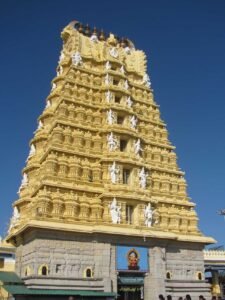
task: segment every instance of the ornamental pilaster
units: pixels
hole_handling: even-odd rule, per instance
[[[53,152],[51,152],[48,156],[45,162],[45,174],[48,175],[56,175],[58,164],[57,155]]]
[[[79,208],[78,198],[77,194],[75,194],[71,191],[70,193],[66,195],[64,203],[65,207],[64,216],[66,218],[72,219],[76,219],[78,218],[78,214]]]
[[[62,143],[64,138],[63,134],[63,130],[58,124],[57,127],[54,128],[52,134],[52,141],[53,143],[57,143],[61,144]]]
[[[57,218],[62,217],[63,207],[63,201],[61,193],[60,193],[58,189],[57,191],[54,195],[53,193],[52,200],[52,207],[53,205],[52,212],[52,216]]]

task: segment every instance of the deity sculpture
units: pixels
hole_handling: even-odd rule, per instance
[[[107,120],[109,125],[113,125],[111,124],[115,123],[116,119],[116,116],[114,112],[110,109],[111,110],[107,111]]]
[[[83,61],[82,62],[82,58],[79,52],[78,51],[72,55],[72,63],[76,66],[82,65]]]
[[[135,143],[134,141],[134,150],[135,154],[139,156],[140,152],[144,150],[141,148],[141,142],[139,138]]]
[[[124,85],[124,89],[127,90],[129,89],[129,85],[127,80],[125,80]]]
[[[12,228],[14,228],[18,223],[20,219],[20,214],[18,208],[15,206],[13,210],[13,215],[10,221],[9,229],[8,232],[10,232]]]
[[[130,95],[128,98],[127,96],[126,103],[129,108],[131,108],[132,107],[133,101],[132,102]]]
[[[112,69],[111,68],[111,65],[109,61],[107,61],[105,65],[105,69],[108,70]]]
[[[30,157],[34,155],[35,155],[36,151],[36,149],[34,145],[35,144],[31,144],[30,152],[29,153],[28,157]]]
[[[137,120],[135,116],[133,115],[134,116],[130,117],[130,125],[132,129],[136,129],[137,124]]]
[[[109,75],[110,74],[106,74],[105,79],[105,85],[110,85],[111,81]]]
[[[21,187],[23,187],[27,185],[28,185],[28,177],[26,173],[23,173],[23,177],[21,183]]]
[[[124,50],[126,54],[130,54],[131,52],[130,46],[129,48],[128,46],[124,48]]]
[[[61,52],[61,54],[59,58],[59,63],[61,63],[65,57],[65,56],[63,52]]]
[[[63,67],[61,66],[59,66],[59,68],[57,72],[57,76],[58,76],[62,75],[63,71]]]
[[[118,143],[119,145],[118,141],[114,136],[112,132],[107,136],[108,146],[109,150],[112,151],[116,150],[118,147]]]
[[[121,220],[121,207],[117,205],[117,203],[116,198],[113,198],[113,201],[109,205],[112,221],[113,224],[120,224]]]
[[[94,32],[90,38],[91,42],[98,43],[98,38],[96,34]]]
[[[153,217],[155,210],[154,211],[151,207],[151,204],[150,203],[146,206],[145,207],[144,212],[145,224],[147,227],[151,227],[153,223]]]
[[[106,99],[108,103],[112,101],[113,97],[112,93],[108,90],[105,94],[106,95]]]
[[[125,74],[125,70],[123,64],[120,68],[120,72],[123,74]]]
[[[114,47],[113,47],[109,50],[109,54],[114,58],[118,58],[118,50]]]
[[[139,170],[139,181],[141,188],[145,189],[146,187],[148,174],[149,173],[145,172],[145,170],[143,166],[140,172]]]
[[[57,86],[55,82],[54,84],[53,82],[51,91],[55,90]]]
[[[117,183],[117,182],[119,178],[118,179],[119,171],[119,167],[117,167],[115,161],[113,163],[109,168],[110,175],[111,179],[111,181],[113,184]]]
[[[143,79],[142,84],[143,84],[149,88],[151,88],[151,83],[149,75],[146,73],[145,73],[143,77]]]
[[[48,108],[51,106],[51,101],[49,100],[47,100],[45,108],[47,109]]]

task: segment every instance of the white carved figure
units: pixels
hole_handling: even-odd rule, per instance
[[[35,155],[36,151],[36,149],[34,145],[35,144],[31,144],[29,155],[28,157],[30,157],[34,155]]]
[[[141,142],[139,138],[135,143],[134,141],[134,150],[135,154],[139,156],[141,151],[143,151],[143,149],[141,147]]]
[[[111,81],[109,74],[106,74],[105,79],[105,85],[110,85]]]
[[[145,224],[147,227],[151,227],[153,223],[153,219],[154,211],[156,211],[151,208],[151,204],[149,203],[145,208],[144,212]]]
[[[109,90],[105,93],[107,102],[110,103],[113,99],[113,95]]]
[[[126,103],[129,108],[131,108],[132,107],[133,101],[132,102],[130,95],[128,98],[127,96]]]
[[[123,64],[120,69],[120,72],[123,74],[125,74],[125,70]]]
[[[43,124],[41,120],[39,120],[38,126],[37,130],[41,130],[39,129],[43,128]]]
[[[51,106],[51,101],[49,100],[47,100],[45,108],[47,109],[48,108]]]
[[[15,227],[18,223],[20,219],[20,214],[18,208],[15,206],[13,210],[13,215],[10,221],[9,230],[8,228],[8,233],[10,233],[11,229]]]
[[[57,86],[55,82],[54,84],[53,82],[51,91],[55,90]]]
[[[124,89],[127,90],[129,89],[129,85],[127,79],[124,83]]]
[[[131,52],[130,46],[129,48],[128,46],[124,48],[124,50],[126,54],[130,54]]]
[[[147,180],[148,174],[149,173],[145,172],[144,166],[139,172],[138,176],[139,174],[139,181],[141,188],[145,189],[147,184]]]
[[[117,58],[118,56],[118,50],[114,47],[112,47],[109,51],[109,53],[112,57]]]
[[[143,77],[143,79],[142,84],[143,84],[149,88],[151,88],[151,83],[149,75],[146,73],[145,73]]]
[[[117,167],[115,161],[113,163],[109,168],[110,175],[111,179],[111,181],[114,185],[118,180],[119,170],[119,167]]]
[[[121,220],[121,207],[117,205],[117,203],[116,198],[113,198],[113,201],[109,205],[112,221],[113,224],[120,224]]]
[[[91,41],[95,43],[98,43],[98,38],[96,34],[94,32],[90,38]]]
[[[59,68],[57,72],[57,76],[58,76],[62,75],[63,71],[63,67],[61,66],[59,66]]]
[[[137,123],[137,118],[133,115],[134,116],[130,117],[130,125],[132,129],[136,129]]]
[[[111,125],[116,122],[116,116],[114,112],[110,109],[111,110],[107,111],[107,120],[109,125]]]
[[[23,187],[28,185],[28,177],[26,173],[23,173],[23,177],[21,183],[20,189]]]
[[[111,65],[109,61],[107,61],[105,65],[105,69],[108,70],[112,69],[111,68]]]
[[[72,55],[72,63],[76,66],[82,65],[83,61],[82,62],[82,58],[79,52],[78,51],[76,52]]]
[[[65,56],[63,52],[61,52],[61,54],[59,58],[59,63],[61,63],[65,57]]]
[[[116,151],[114,150],[118,149],[119,143],[117,139],[116,140],[116,136],[115,138],[112,132],[107,136],[108,146],[109,150],[112,151]]]

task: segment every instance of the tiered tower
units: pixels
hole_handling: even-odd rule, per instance
[[[79,237],[78,244],[88,242],[93,252],[104,247],[106,256],[102,261],[108,261],[107,256],[115,257],[115,245],[121,243],[127,244],[131,243],[149,247],[153,244],[152,257],[157,255],[159,246],[166,250],[164,242],[189,243],[201,250],[205,243],[212,243],[212,239],[204,237],[198,229],[198,220],[193,204],[187,196],[184,173],[178,168],[174,148],[169,141],[166,126],[160,117],[159,106],[155,103],[147,70],[146,56],[143,51],[137,50],[129,39],[120,39],[112,34],[106,37],[103,32],[98,33],[88,27],[84,28],[77,22],[72,22],[62,32],[63,46],[57,69],[57,76],[53,79],[51,92],[47,99],[46,106],[38,121],[38,127],[30,144],[30,151],[26,166],[23,170],[23,177],[19,192],[19,198],[14,204],[14,212],[11,222],[8,239],[13,240],[17,247],[17,272],[24,278],[29,275],[42,274],[41,266],[47,268],[47,274],[56,276],[60,273],[69,276],[69,271],[81,278],[83,273],[89,265],[99,277],[109,277],[114,283],[113,291],[117,290],[115,266],[111,259],[108,275],[104,275],[104,264],[89,261],[82,266],[83,257],[79,257],[81,264],[79,271],[69,257],[64,268],[53,254],[49,254],[52,258],[40,256],[35,261],[34,256],[42,251],[40,247],[61,248],[60,240],[69,240]],[[46,245],[34,244],[42,239],[46,241]],[[103,290],[110,290],[109,284],[105,284]],[[168,261],[169,268],[173,270],[173,265]],[[32,287],[38,282],[29,281]],[[55,236],[55,244],[49,243]]]

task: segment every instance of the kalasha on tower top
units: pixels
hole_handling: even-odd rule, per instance
[[[205,243],[212,243],[213,239],[203,236],[198,229],[198,220],[193,204],[187,196],[184,173],[178,168],[174,148],[169,141],[165,123],[161,120],[158,106],[154,100],[150,80],[147,74],[146,57],[143,51],[136,50],[131,40],[116,37],[112,34],[106,37],[103,31],[91,30],[87,25],[84,29],[79,22],[71,22],[62,32],[63,45],[57,69],[57,76],[53,79],[51,92],[47,99],[46,106],[38,121],[38,127],[30,144],[30,151],[19,191],[19,198],[14,204],[14,212],[10,224],[8,239],[18,244],[19,239],[28,229],[37,228],[67,232],[92,233],[127,236],[145,239],[150,238],[167,239]]]

